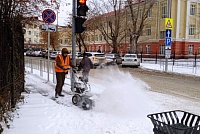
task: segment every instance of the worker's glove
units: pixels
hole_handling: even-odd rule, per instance
[[[77,69],[77,71],[81,71],[83,69],[79,66]]]
[[[64,70],[69,70],[67,68],[63,67],[61,68]]]
[[[78,69],[78,67],[74,67],[73,70],[77,71]]]
[[[72,67],[72,70],[75,74],[77,70],[75,66],[73,69]]]

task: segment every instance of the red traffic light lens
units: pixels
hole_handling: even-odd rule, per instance
[[[79,4],[84,5],[86,2],[86,0],[79,0]]]

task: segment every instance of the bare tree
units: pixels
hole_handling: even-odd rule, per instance
[[[137,51],[137,46],[138,40],[141,35],[144,28],[147,23],[147,19],[149,14],[150,13],[153,6],[157,0],[139,0],[135,1],[131,0],[127,0],[126,8],[127,15],[129,15],[131,16],[131,20],[127,26],[128,31],[127,31],[129,34],[130,35],[131,53],[136,53]]]
[[[57,47],[58,49],[59,45],[59,37],[60,35],[58,30],[55,31],[57,32],[50,32],[50,46],[54,49],[52,50],[56,50]],[[47,44],[48,40],[48,32],[44,31],[43,30],[40,34],[42,37],[43,42]]]
[[[0,125],[0,133],[3,133],[3,129],[2,126],[7,126],[9,129],[9,124],[8,119],[12,120],[13,118],[10,111],[12,111],[16,104],[18,102],[22,99],[21,94],[24,90],[24,38],[23,33],[24,35],[23,24],[31,20],[29,18],[38,17],[36,13],[40,12],[42,5],[46,5],[46,2],[43,0],[0,0],[0,39],[1,37],[0,44],[0,64],[2,68],[0,71]],[[3,123],[5,125],[1,125]]]
[[[125,37],[126,33],[125,32],[125,27],[124,22],[125,24],[125,20],[124,18],[125,14],[122,1],[114,0],[108,0],[108,3],[104,2],[102,4],[95,2],[97,1],[92,2],[94,8],[90,11],[90,17],[92,17],[90,25],[90,30],[93,29],[98,29],[101,33],[103,35],[104,39],[108,45],[112,47],[114,53],[117,53],[117,49],[118,47],[122,42]]]
[[[79,50],[77,51],[82,52],[82,51],[82,46],[84,50],[83,51],[86,51],[84,52],[88,51],[86,45],[84,41],[85,40],[87,36],[87,32],[84,31],[83,33],[77,33],[76,36],[76,45],[78,46]],[[68,23],[68,29],[71,29],[71,30],[68,30],[66,31],[68,36],[71,37],[72,37],[72,28],[72,24],[70,23]]]

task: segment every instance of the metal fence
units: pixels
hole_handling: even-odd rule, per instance
[[[191,73],[196,74],[200,72],[200,59],[197,60],[193,59],[169,59],[168,62],[168,71],[175,71],[175,67],[177,69],[181,68],[188,69],[189,73]],[[48,61],[43,59],[32,58],[28,57],[30,58],[25,58],[25,67],[27,67],[27,71],[28,69],[31,73],[39,75],[45,79],[47,80],[47,75],[46,75],[48,71]],[[143,58],[142,61],[142,63],[152,64],[156,64],[160,66],[161,70],[162,68],[164,72],[165,70],[165,59],[146,58]],[[50,81],[51,81],[54,83],[56,83],[55,70],[54,72],[55,61],[51,60],[50,59],[49,73],[51,77]]]
[[[200,53],[196,51],[194,52],[190,52],[190,53],[187,51],[171,51],[170,58],[171,59],[200,59]],[[161,53],[156,51],[157,52],[150,51],[145,53],[141,52],[137,52],[138,56],[138,57],[143,58],[150,58],[161,59],[165,59],[165,53]]]
[[[46,60],[39,59],[29,58],[25,58],[25,67],[29,68],[30,72],[36,74],[37,74],[46,79],[47,79],[48,71],[49,68],[49,75],[52,76],[50,80],[52,80],[53,83],[56,83],[55,71],[54,70],[55,65],[55,61],[50,60],[50,64],[48,68],[48,61]]]

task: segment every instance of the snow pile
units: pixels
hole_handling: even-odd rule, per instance
[[[98,83],[100,86],[101,84],[104,89],[100,96],[100,97],[96,103],[94,110],[98,112],[99,112],[121,116],[129,118],[138,118],[145,117],[147,113],[146,112],[148,108],[148,105],[154,105],[153,103],[148,96],[145,95],[145,91],[148,87],[148,85],[147,85],[140,80],[132,77],[130,73],[128,72],[123,72],[121,71],[117,68],[108,68],[106,69],[102,69],[100,72],[98,69],[98,73],[95,74],[96,80],[98,77]]]

